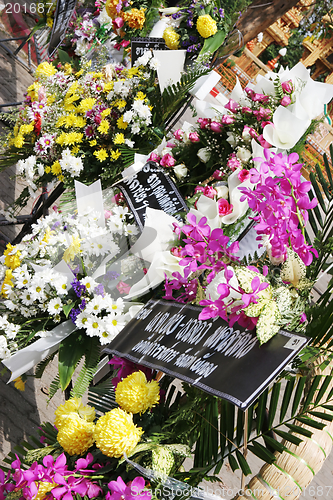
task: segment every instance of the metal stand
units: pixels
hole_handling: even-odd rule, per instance
[[[248,449],[247,450],[248,439],[248,410],[245,410],[244,415],[244,436],[243,455],[246,460]],[[244,493],[245,489],[245,477],[244,473],[242,473],[241,482],[241,489]]]

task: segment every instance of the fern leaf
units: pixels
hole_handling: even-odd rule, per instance
[[[60,388],[60,378],[58,373],[57,375],[50,385],[48,402],[49,404],[49,402]]]
[[[87,390],[97,370],[100,357],[99,340],[95,337],[91,337],[86,341],[85,355],[84,353],[85,358],[84,365],[77,379],[71,392],[71,397],[82,397]]]

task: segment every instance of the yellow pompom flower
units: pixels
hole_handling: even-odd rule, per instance
[[[207,38],[213,35],[217,32],[217,25],[215,20],[208,14],[200,16],[199,16],[197,21],[196,28],[199,33],[203,38]]]
[[[8,243],[4,252],[5,260],[4,262],[6,266],[12,270],[13,270],[20,266],[21,262],[20,257],[21,253],[19,250],[15,250],[16,247],[11,245],[12,244]]]
[[[180,41],[180,35],[172,28],[170,27],[165,29],[163,33],[163,37],[168,48],[172,50],[176,50],[178,49],[180,44],[179,39]]]
[[[59,431],[65,421],[67,417],[75,415],[80,417],[88,422],[93,422],[96,416],[94,407],[86,406],[83,405],[80,398],[75,397],[68,400],[63,404],[59,406],[55,412],[56,419],[55,420],[55,425]]]
[[[122,457],[124,453],[128,454],[138,443],[143,432],[142,428],[138,427],[134,424],[132,415],[127,413],[119,408],[115,408],[98,419],[95,427],[94,438],[96,442],[96,446],[107,456],[117,458]]]
[[[118,383],[116,390],[116,401],[120,406],[123,409],[134,414],[139,413],[143,413],[150,408],[158,404],[160,397],[160,391],[158,382],[155,380],[148,382],[144,373],[140,370],[129,375],[125,379]]]
[[[108,155],[107,151],[103,148],[97,151],[93,151],[95,152],[93,153],[100,162],[101,162],[105,161],[108,157]]]
[[[47,495],[51,490],[59,486],[58,483],[53,482],[51,483],[47,481],[35,481],[36,486],[38,487],[38,491],[35,497],[34,496],[34,500],[43,500],[47,498],[52,498],[51,496]]]
[[[145,9],[140,8],[142,9],[138,10],[137,8],[133,8],[129,11],[126,11],[123,16],[122,16],[124,20],[128,25],[130,27],[134,29],[140,29],[144,26],[145,20]]]
[[[54,65],[51,64],[45,61],[38,66],[35,73],[36,77],[45,76],[49,77],[53,75],[57,72],[57,70]]]
[[[59,431],[57,437],[58,442],[69,455],[82,455],[94,444],[94,432],[95,424],[87,421],[74,414],[72,414],[66,418]]]

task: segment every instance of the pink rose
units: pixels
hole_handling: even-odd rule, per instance
[[[254,111],[253,114],[257,117],[258,121],[265,120],[269,120],[271,117],[272,111],[268,108],[259,107],[259,111]]]
[[[178,129],[174,132],[174,136],[178,141],[182,140],[183,134],[184,136],[184,131],[182,129]]]
[[[265,148],[271,148],[272,146],[271,144],[264,139],[262,133],[257,139],[262,147]]]
[[[172,167],[174,166],[176,162],[174,158],[168,153],[162,157],[162,158],[160,162],[160,166],[161,165],[165,167]]]
[[[172,143],[174,142],[168,141],[166,146],[169,148],[173,148],[176,147],[176,144]]]
[[[275,126],[274,125],[271,121],[263,121],[261,124],[262,128],[263,128],[267,125],[271,125]]]
[[[235,122],[235,117],[233,116],[227,115],[223,115],[221,119],[221,123],[225,125],[231,124]]]
[[[252,95],[252,100],[255,102],[260,102],[265,103],[269,101],[269,96],[262,94],[258,93],[254,93],[253,97]]]
[[[109,219],[111,217],[112,213],[112,212],[108,210],[104,210],[104,215],[105,219]]]
[[[199,192],[202,192],[203,193],[205,188],[203,186],[199,185],[197,185],[194,191],[195,194]]]
[[[124,48],[126,48],[130,43],[130,41],[128,40],[124,40],[119,44]]]
[[[293,92],[293,84],[291,80],[287,80],[289,81],[284,82],[281,84],[283,91],[289,94]]]
[[[190,132],[188,138],[189,136],[189,140],[193,143],[198,142],[200,142],[200,138],[197,132]]]
[[[131,288],[131,286],[122,281],[120,281],[117,285],[116,287],[118,290],[120,294],[128,294]]]
[[[280,104],[283,106],[287,106],[291,103],[291,99],[289,95],[286,95],[281,99]]]
[[[221,171],[217,170],[216,169],[212,175],[212,177],[216,180],[221,180],[223,177],[223,173]]]
[[[247,87],[245,87],[244,90],[252,100],[253,96],[255,96],[255,92],[251,89]]]
[[[204,188],[203,195],[211,199],[215,199],[214,198],[217,194],[216,188],[215,190],[212,186],[207,186]]]
[[[214,132],[219,133],[222,131],[222,124],[218,122],[214,121],[212,121],[210,125],[210,129]]]
[[[233,207],[226,199],[222,198],[220,198],[217,203],[218,203],[218,208],[219,216],[221,217],[229,214],[232,213],[233,209]]]
[[[210,123],[211,120],[207,118],[198,118],[198,120],[197,120],[199,124],[201,129],[203,129],[207,127]]]
[[[159,162],[161,158],[154,152],[152,152],[149,157],[148,160],[150,161]]]
[[[240,181],[242,183],[250,178],[250,172],[248,170],[244,169],[238,173],[238,178]]]
[[[243,112],[241,113],[248,114],[252,114],[252,109],[248,107],[244,106],[246,107],[242,107],[241,111]]]
[[[229,101],[224,107],[228,110],[234,113],[238,110],[240,106],[239,105],[237,102],[231,99]]]
[[[119,28],[123,27],[124,23],[124,20],[120,17],[118,17],[114,19],[112,23],[115,29],[119,29]]]

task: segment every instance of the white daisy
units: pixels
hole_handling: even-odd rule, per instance
[[[92,293],[93,290],[98,284],[93,278],[88,276],[80,280],[80,283],[84,285],[89,293]]]
[[[6,330],[6,332],[7,338],[12,340],[15,339],[16,336],[20,328],[20,325],[17,325],[12,323],[8,323]]]
[[[95,336],[99,336],[102,328],[101,321],[103,321],[99,318],[94,316],[88,318],[85,326],[86,332],[87,335],[91,337]]]
[[[98,295],[97,295],[87,304],[86,309],[87,313],[97,315],[104,307],[104,301],[102,296]]]
[[[48,312],[52,315],[56,315],[61,313],[60,312],[62,311],[62,303],[60,298],[58,297],[51,299],[47,307]]]

